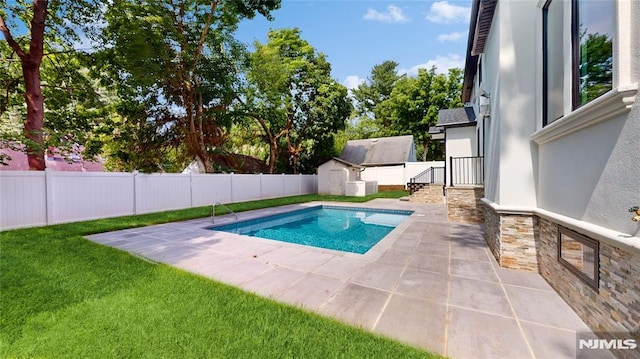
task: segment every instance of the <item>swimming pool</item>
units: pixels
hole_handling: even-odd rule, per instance
[[[322,205],[266,217],[212,227],[213,230],[269,239],[292,243],[361,254],[365,253],[414,212],[411,211],[344,207]]]

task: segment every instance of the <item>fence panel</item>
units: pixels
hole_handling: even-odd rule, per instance
[[[233,174],[232,191],[232,202],[242,202],[255,200],[259,200],[261,196],[261,188],[260,179],[259,175],[241,174]]]
[[[12,171],[2,171],[0,174],[0,230],[23,227],[43,225],[47,224],[46,181],[44,172]]]
[[[317,176],[315,175],[303,175],[302,178],[302,194],[313,194],[317,193]]]
[[[261,190],[262,198],[273,198],[286,196],[282,184],[282,175],[268,174],[263,174],[261,178]]]
[[[134,214],[133,187],[134,176],[130,173],[110,173],[88,172],[80,174],[75,172],[49,172],[51,183],[49,188],[51,188],[49,208],[53,209],[49,220],[55,223],[61,223]]]
[[[283,176],[283,180],[284,190],[285,196],[290,196],[303,194],[301,192],[301,175],[294,175],[292,176]]]
[[[191,205],[191,199],[190,176],[187,174],[136,174],[135,192],[136,208],[138,214],[176,209],[189,208]]]

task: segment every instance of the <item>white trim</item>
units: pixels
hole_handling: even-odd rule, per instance
[[[595,99],[558,120],[550,124],[531,135],[531,140],[540,145],[557,139],[587,127],[595,125],[630,110],[635,100],[635,96],[638,91],[638,83],[634,83],[618,87]]]
[[[612,230],[587,222],[568,217],[557,213],[538,208],[501,206],[483,197],[482,202],[500,214],[536,215],[590,237],[602,242],[634,252],[640,253],[640,237],[630,235],[620,232]]]

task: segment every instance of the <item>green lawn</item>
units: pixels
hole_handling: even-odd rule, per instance
[[[328,358],[339,357],[393,358],[434,357],[424,352],[317,315],[259,297],[241,290],[166,266],[150,263],[118,250],[95,244],[81,237],[88,234],[206,216],[210,215],[210,206],[192,209],[27,229],[0,232],[0,357],[81,358],[238,358],[271,358],[294,357]],[[360,201],[364,199],[310,195],[234,204],[228,205],[233,211],[240,211],[317,200]],[[372,197],[388,196],[397,197],[405,194],[385,192]]]

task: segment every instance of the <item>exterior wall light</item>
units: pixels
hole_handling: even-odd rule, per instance
[[[482,90],[482,92],[480,96],[479,111],[480,114],[485,117],[490,117],[491,115],[491,107],[490,94],[488,93],[484,90]]]

